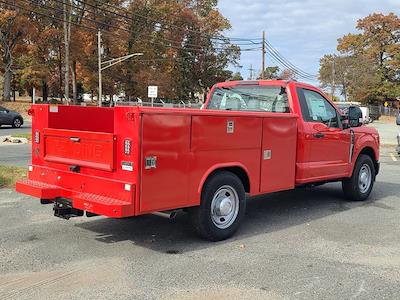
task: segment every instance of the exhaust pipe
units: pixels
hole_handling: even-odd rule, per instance
[[[177,213],[177,211],[169,211],[165,212],[155,212],[151,214],[157,216],[164,218],[170,219],[174,219],[176,217]]]

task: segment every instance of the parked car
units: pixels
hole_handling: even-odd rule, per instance
[[[370,115],[370,111],[368,107],[363,106],[356,104],[353,102],[335,102],[336,105],[340,110],[344,116],[347,116],[349,107],[354,106],[356,106],[360,108],[362,112],[362,119],[364,124],[367,124],[373,121],[373,120]]]
[[[215,241],[229,238],[237,230],[245,215],[246,205],[246,193],[253,196],[338,181],[342,183],[344,196],[350,200],[363,201],[369,197],[379,170],[379,134],[375,128],[363,126],[361,109],[352,105],[348,110],[348,117],[341,116],[338,110],[324,93],[314,86],[297,82],[263,81],[221,82],[213,87],[203,109],[187,109],[117,106],[113,108],[58,106],[54,111],[47,105],[33,105],[32,109],[34,135],[32,163],[29,167],[28,180],[18,181],[16,191],[39,198],[44,205],[53,203],[55,216],[67,219],[72,217],[102,215],[114,218],[123,218],[151,214],[173,216],[179,208],[186,212],[196,231],[207,239]]]
[[[370,109],[370,114],[369,112],[371,123],[375,121],[378,121],[381,116],[381,113],[379,107],[373,106],[371,106]]]
[[[20,113],[6,109],[6,108],[0,106],[0,126],[5,125],[10,125],[15,128],[18,128],[22,126],[24,122],[23,118]]]

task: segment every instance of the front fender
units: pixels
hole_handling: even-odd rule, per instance
[[[374,162],[374,163],[376,167],[379,163],[380,156],[379,149],[379,137],[378,133],[375,134],[367,132],[369,133],[356,133],[356,138],[355,142],[353,155],[351,164],[352,166],[351,170],[353,171],[354,169],[355,164],[358,158],[361,153],[365,154],[370,155]]]

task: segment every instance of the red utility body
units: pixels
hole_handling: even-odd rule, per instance
[[[301,88],[324,96],[322,92],[311,86],[294,82],[274,81],[257,81],[253,82],[229,82],[216,85],[211,92],[205,110],[131,107],[98,108],[93,107],[33,105],[31,111],[33,117],[32,132],[32,164],[29,170],[28,180],[17,182],[16,191],[51,201],[57,198],[69,199],[74,209],[115,218],[121,218],[200,205],[203,186],[208,178],[218,170],[226,170],[235,174],[240,178],[247,193],[254,195],[292,189],[299,185],[341,180],[351,176],[356,161],[361,151],[370,154],[377,168],[379,159],[379,138],[376,130],[364,126],[346,130],[340,124],[335,129],[320,122],[305,121],[298,93]],[[213,93],[218,89],[232,89],[243,84],[247,86],[279,86],[287,95],[289,109],[284,112],[218,110],[210,109]],[[351,139],[351,130],[355,131],[353,143]]]

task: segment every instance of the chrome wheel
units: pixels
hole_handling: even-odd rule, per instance
[[[235,189],[228,185],[224,185],[217,190],[214,195],[211,204],[211,218],[214,225],[220,229],[225,229],[232,225],[235,221],[238,215],[239,209],[239,197]]]
[[[13,126],[17,128],[21,127],[21,120],[17,118],[17,119],[14,120],[13,125]]]
[[[366,193],[369,189],[371,185],[372,181],[372,174],[370,166],[368,164],[364,164],[361,168],[359,174],[358,182],[359,188],[361,193]]]

